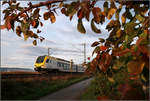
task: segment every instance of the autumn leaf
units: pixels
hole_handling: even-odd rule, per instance
[[[35,39],[33,42],[33,45],[37,46],[35,45],[37,45],[37,41]]]
[[[93,47],[94,47],[98,45],[99,44],[101,44],[99,42],[95,42],[90,46]]]
[[[21,28],[20,26],[17,26],[16,30],[16,34],[20,37],[21,37],[21,31],[22,33]]]
[[[43,23],[41,22],[40,21],[40,26],[43,27]]]
[[[97,33],[101,33],[101,30],[96,28],[95,24],[94,23],[94,19],[92,19],[91,23],[91,27],[94,32]]]
[[[29,37],[29,35],[25,33],[23,33],[24,37],[25,42]]]
[[[82,20],[80,19],[78,19],[78,22],[77,27],[78,31],[82,33],[86,33],[86,31],[82,23]]]
[[[121,29],[119,29],[118,31],[117,29],[116,36],[117,38],[121,37]]]
[[[10,30],[12,27],[11,20],[12,22],[12,16],[8,16],[5,21],[5,25],[8,30]]]
[[[64,8],[62,8],[61,11],[62,14],[66,14],[66,9]]]
[[[0,29],[5,29],[7,27],[4,25],[0,25]]]
[[[38,8],[36,8],[33,13],[33,17],[36,18],[40,17],[39,16],[40,9]]]
[[[50,12],[50,19],[51,23],[54,23],[56,20],[56,18],[53,12]]]
[[[90,14],[90,10],[89,10],[87,11],[86,12],[85,17],[88,22],[89,20]]]
[[[48,20],[50,16],[50,12],[46,12],[42,15],[44,16],[44,20]]]
[[[36,22],[37,21],[33,20],[32,19],[31,24],[34,28],[36,26]]]
[[[107,16],[108,10],[108,2],[106,0],[103,5],[104,9],[104,13],[106,17]]]
[[[109,8],[107,16],[108,19],[111,19],[115,12],[116,12],[116,8]]]
[[[92,53],[92,57],[94,54],[95,53],[99,53],[100,51],[100,50],[99,46],[97,46]]]
[[[81,19],[84,17],[84,13],[83,9],[80,9],[77,14],[78,18]]]
[[[142,72],[145,65],[145,62],[141,60],[137,60],[139,61],[132,61],[128,62],[127,66],[128,68],[128,72],[134,74],[132,73],[136,74],[136,75],[141,73]]]
[[[92,11],[94,18],[95,22],[98,24],[100,23],[100,19],[101,9],[98,7],[94,7],[92,10]]]
[[[100,46],[100,50],[103,51],[104,51],[108,48],[105,46]]]
[[[99,38],[100,42],[103,43],[105,42],[105,39],[101,38]]]
[[[122,22],[123,25],[126,21],[126,13],[127,12],[123,13],[121,18]]]

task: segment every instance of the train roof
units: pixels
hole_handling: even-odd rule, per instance
[[[59,58],[55,58],[58,60],[70,63],[70,61],[63,59]]]
[[[51,56],[49,56],[52,60],[53,59],[61,61],[70,63],[70,61],[63,59]],[[47,56],[48,55],[45,55],[43,56]]]

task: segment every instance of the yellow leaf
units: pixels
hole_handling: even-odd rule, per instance
[[[126,21],[126,13],[124,13],[121,18],[122,22],[123,25]]]
[[[51,23],[54,23],[56,20],[56,18],[53,12],[50,12],[50,19]]]
[[[26,41],[27,40],[29,36],[28,35],[24,33],[23,36],[24,34],[24,40]]]
[[[107,18],[110,19],[111,19],[114,14],[115,13],[117,9],[115,8],[109,8]]]
[[[117,38],[119,38],[121,35],[121,29],[119,29],[116,33]]]

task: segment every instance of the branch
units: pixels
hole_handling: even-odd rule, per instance
[[[48,5],[53,3],[62,2],[66,0],[50,0],[52,1],[41,2],[38,4],[32,5],[27,8],[24,10],[18,13],[12,20],[16,20],[20,15],[30,10],[31,9],[39,7]]]

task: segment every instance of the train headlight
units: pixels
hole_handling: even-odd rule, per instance
[[[44,65],[42,66],[41,67],[41,68],[45,68],[45,65]]]

